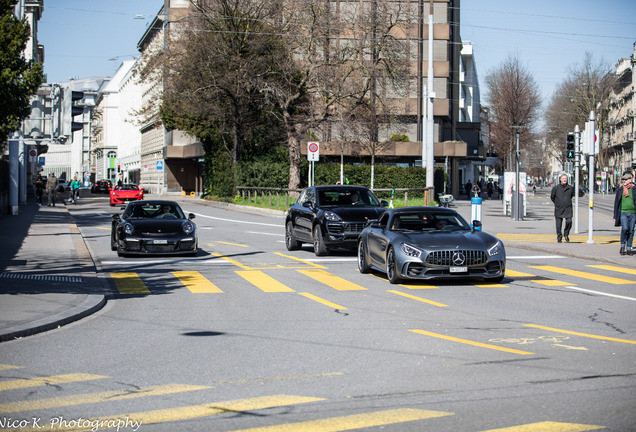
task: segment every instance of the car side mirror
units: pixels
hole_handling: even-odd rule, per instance
[[[302,205],[304,207],[313,210],[314,208],[312,201],[308,201],[310,200],[303,202]]]
[[[370,220],[367,222],[367,226],[374,228],[381,228],[382,226],[379,220]]]
[[[193,219],[195,218],[195,214],[194,213],[190,213],[188,216],[189,219]]]
[[[383,207],[387,207],[389,206],[389,202],[385,200],[381,200],[380,205]]]
[[[119,221],[121,219],[119,214],[114,214],[112,217],[113,221]]]
[[[477,220],[473,220],[473,230],[481,230],[482,225],[481,221]]]

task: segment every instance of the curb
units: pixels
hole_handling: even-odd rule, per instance
[[[27,323],[9,328],[0,335],[0,342],[3,342],[20,338],[51,330],[81,319],[101,309],[106,303],[106,299],[104,295],[100,295],[88,294],[84,300],[79,304],[70,309],[51,316]]]

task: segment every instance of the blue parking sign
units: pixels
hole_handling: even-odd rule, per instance
[[[156,169],[159,170],[163,170],[163,161],[157,161],[156,164]]]

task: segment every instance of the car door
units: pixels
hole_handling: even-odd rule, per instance
[[[372,263],[377,266],[383,268],[385,261],[386,250],[388,243],[388,235],[387,231],[388,227],[389,213],[383,213],[378,221],[377,226],[371,229],[367,237],[368,251]]]
[[[292,217],[296,232],[297,239],[304,241],[312,241],[312,233],[313,221],[315,217],[316,196],[316,192],[314,188],[307,188],[300,194],[297,202],[293,207],[293,212]],[[307,203],[311,204],[309,207]]]

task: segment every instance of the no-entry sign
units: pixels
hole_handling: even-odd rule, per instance
[[[308,146],[307,159],[309,161],[319,161],[319,142],[308,142]]]

